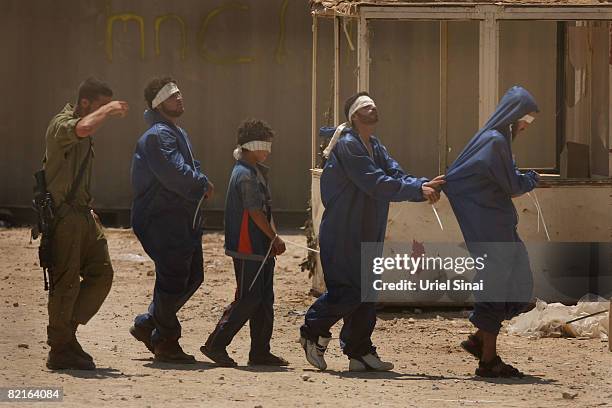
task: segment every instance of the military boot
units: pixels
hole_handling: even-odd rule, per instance
[[[94,370],[96,367],[93,361],[85,358],[73,351],[71,343],[64,344],[66,345],[51,347],[49,352],[46,365],[50,370],[61,370],[65,369],[82,370]]]
[[[70,349],[76,354],[85,359],[93,362],[93,357],[88,353],[84,351],[77,338],[76,337],[76,332],[78,327],[78,323],[73,323],[73,326],[72,337],[69,343]]]

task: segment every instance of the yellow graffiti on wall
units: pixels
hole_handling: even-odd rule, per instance
[[[220,6],[212,10],[203,20],[202,26],[198,34],[200,45],[200,51],[202,56],[206,61],[217,64],[242,64],[254,62],[254,58],[249,56],[224,57],[216,56],[207,49],[206,44],[206,37],[208,33],[208,29],[211,22],[215,18],[220,14],[230,9],[248,11],[248,6],[237,2],[232,2],[225,5]]]
[[[131,13],[124,13],[122,14],[116,14],[107,17],[106,32],[106,51],[107,57],[111,62],[113,59],[113,26],[116,21],[122,21],[124,25],[125,30],[129,21],[135,21],[139,25],[140,39],[140,53],[141,59],[144,59],[145,55],[144,21],[141,16]]]
[[[222,65],[231,64],[242,64],[251,63],[255,60],[255,56],[220,56],[210,51],[207,46],[207,39],[210,26],[215,18],[227,11],[233,10],[248,11],[249,7],[233,0],[210,11],[202,20],[201,27],[197,34],[197,41],[199,45],[199,53],[202,58],[210,63]],[[110,14],[110,3],[107,7],[106,34],[105,48],[108,60],[113,62],[113,40],[114,24],[118,21],[124,22],[124,30],[127,30],[127,22],[134,22],[138,24],[140,39],[140,58],[144,60],[145,56],[145,25],[143,17],[134,13],[124,13]],[[186,59],[187,45],[187,25],[184,19],[174,13],[169,13],[155,17],[154,28],[154,51],[156,56],[161,56],[160,35],[161,24],[169,20],[174,20],[179,23],[181,32],[181,44],[180,55],[182,60]],[[289,0],[282,0],[279,9],[279,23],[278,40],[275,51],[275,62],[281,64],[287,56],[286,41],[286,22]]]
[[[275,56],[276,62],[280,64],[286,56],[287,54],[285,41],[286,27],[285,23],[288,4],[290,0],[283,0],[280,8],[279,29],[279,37],[278,44],[276,49]]]
[[[175,14],[167,14],[156,17],[155,22],[155,55],[158,56],[160,55],[160,46],[159,33],[161,24],[165,21],[169,19],[173,19],[177,21],[180,25],[181,31],[181,44],[182,42],[181,51],[181,59],[184,60],[185,58],[187,46],[186,41],[186,23],[182,18]]]

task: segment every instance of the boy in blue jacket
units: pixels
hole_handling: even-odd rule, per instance
[[[269,352],[273,326],[273,275],[275,263],[275,256],[285,252],[285,244],[277,234],[272,220],[271,197],[268,179],[269,168],[262,164],[270,154],[274,133],[266,123],[258,120],[251,120],[243,123],[238,130],[237,142],[238,146],[234,152],[235,163],[230,179],[226,198],[225,215],[225,251],[233,260],[237,286],[234,300],[225,310],[216,327],[200,350],[205,355],[220,366],[233,367],[238,365],[227,353],[226,348],[245,323],[249,320],[251,341],[248,365],[261,365],[286,366],[288,361]]]

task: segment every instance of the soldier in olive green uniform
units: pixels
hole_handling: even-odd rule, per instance
[[[76,331],[79,324],[86,324],[97,312],[109,292],[112,283],[113,271],[104,234],[98,218],[91,208],[92,202],[90,191],[93,154],[92,134],[112,115],[126,116],[128,107],[126,102],[112,100],[112,90],[105,84],[94,78],[89,78],[80,85],[76,108],[69,104],[51,120],[46,133],[46,150],[43,162],[48,190],[52,195],[55,211],[51,242],[54,266],[50,278],[52,285],[48,302],[49,324],[47,328],[48,343],[51,347],[46,365],[50,369],[94,369],[95,365],[91,356],[83,350],[76,338]]]

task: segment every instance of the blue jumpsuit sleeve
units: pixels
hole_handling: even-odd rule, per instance
[[[382,153],[383,157],[386,164],[386,170],[385,168],[387,174],[394,178],[401,178],[407,175],[398,162],[391,157],[388,152],[385,146],[380,145],[380,149]]]
[[[395,164],[394,170],[397,176],[399,170],[403,174],[396,178],[389,175],[379,167],[369,155],[362,145],[342,138],[337,144],[335,151],[349,179],[361,190],[371,197],[380,200],[400,202],[401,201],[424,201],[421,188],[422,184],[428,179],[419,179],[405,174],[399,165],[392,159]]]
[[[145,146],[146,157],[151,170],[162,185],[167,189],[174,192],[188,200],[198,201],[208,189],[208,179],[202,172],[188,164],[178,148],[176,137],[163,128],[156,132],[150,133],[146,139]]]
[[[380,146],[383,157],[386,163],[386,167],[385,172],[392,177],[397,179],[401,179],[405,178],[409,182],[411,182],[418,177],[406,173],[398,162],[390,156],[385,146],[381,144]],[[424,183],[430,181],[428,178],[417,178]]]
[[[523,194],[532,190],[536,187],[538,179],[537,174],[532,171],[522,174],[515,165],[510,151],[508,147],[508,142],[500,138],[494,140],[492,146],[493,154],[493,158],[489,164],[490,177],[494,181],[509,195],[513,196]]]

